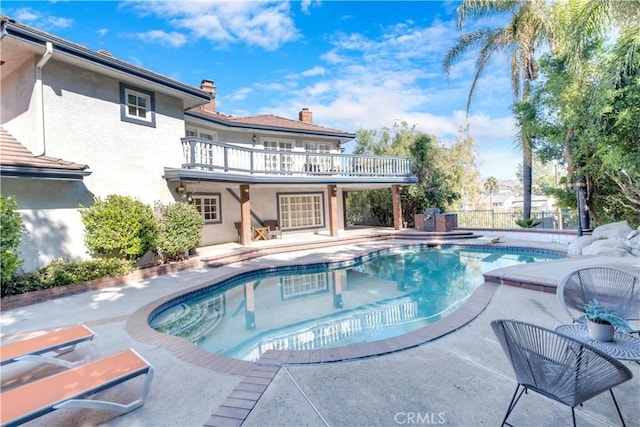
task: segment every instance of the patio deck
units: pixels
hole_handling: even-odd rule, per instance
[[[65,357],[79,359],[89,354],[94,358],[131,346],[154,365],[156,373],[146,405],[131,413],[120,417],[108,412],[89,410],[60,410],[25,425],[193,426],[212,425],[277,426],[328,426],[396,425],[439,423],[458,426],[497,425],[504,414],[515,385],[514,377],[489,325],[490,321],[499,318],[516,318],[551,327],[570,321],[552,293],[499,285],[488,307],[469,323],[454,332],[420,346],[380,356],[333,363],[284,365],[262,364],[246,374],[234,374],[199,366],[166,349],[161,343],[150,344],[139,341],[127,332],[127,321],[145,304],[194,284],[204,283],[251,266],[313,261],[370,250],[393,241],[367,241],[367,232],[359,231],[360,242],[333,240],[334,246],[278,253],[278,246],[290,246],[291,240],[259,242],[252,249],[271,249],[267,255],[239,263],[210,268],[205,265],[160,276],[130,280],[125,285],[111,286],[3,311],[0,315],[2,341],[25,337],[57,327],[85,323],[97,333],[96,341]],[[552,289],[568,271],[586,265],[616,266],[640,272],[637,262],[620,258],[586,257],[544,263],[497,270],[490,275],[493,281],[527,286],[535,282]],[[524,397],[510,420],[519,427],[570,424],[570,409],[531,393]],[[628,426],[640,426],[640,364],[626,363],[634,374],[634,379],[618,387],[615,393]],[[577,409],[578,426],[620,425],[610,395],[603,394]],[[51,372],[56,367],[41,367],[25,362],[2,370],[2,387],[9,387],[18,382]],[[202,249],[200,256],[210,259],[243,251],[237,244]],[[103,392],[116,397],[128,395],[130,389],[123,387]],[[559,249],[565,245],[536,242],[532,246]],[[304,241],[325,241],[325,236],[315,236]],[[505,244],[517,246],[526,243],[506,240]],[[186,346],[183,353],[190,353],[192,348]]]

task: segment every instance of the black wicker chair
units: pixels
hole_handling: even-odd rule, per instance
[[[612,390],[612,388],[632,378],[632,372],[619,361],[588,345],[548,329],[527,323],[511,320],[495,320],[491,325],[514,370],[518,384],[501,425],[508,425],[507,420],[524,392],[531,390],[571,407],[573,424],[576,425],[574,407],[608,390],[624,427],[625,423]]]

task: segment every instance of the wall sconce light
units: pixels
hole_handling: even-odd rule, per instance
[[[332,187],[331,190],[332,197],[333,196],[337,195],[337,191],[338,191],[337,187]]]
[[[186,197],[186,188],[181,182],[180,184],[176,189],[177,193],[182,197]]]
[[[249,188],[247,187],[245,188],[243,188],[243,192],[245,193],[249,193]]]
[[[253,144],[255,144],[257,141],[257,137],[255,133],[254,132],[252,139]]]

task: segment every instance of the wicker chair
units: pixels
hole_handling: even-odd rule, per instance
[[[584,304],[590,302],[595,299],[604,308],[612,310],[620,316],[630,321],[640,321],[640,278],[625,271],[610,268],[598,267],[578,269],[566,276],[559,284],[557,290],[557,297],[561,306],[575,322],[586,323]],[[635,334],[639,332],[637,325],[633,325]]]
[[[574,408],[593,397],[609,390],[624,427],[625,423],[612,390],[612,388],[632,378],[632,372],[619,361],[588,345],[550,330],[528,323],[510,320],[495,320],[491,325],[514,370],[518,384],[501,425],[510,425],[506,421],[524,392],[531,390],[571,407],[574,427],[576,425]]]

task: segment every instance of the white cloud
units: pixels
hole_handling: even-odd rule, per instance
[[[127,34],[126,36],[140,40],[147,43],[158,44],[163,46],[178,47],[183,46],[187,41],[186,36],[178,32],[170,32],[170,33],[160,30],[153,30],[145,32],[132,34]]]
[[[57,28],[64,28],[71,27],[74,22],[72,19],[48,15],[44,15],[30,8],[26,7],[25,8],[11,9],[6,9],[5,13],[17,21],[46,30]]]
[[[108,29],[104,28],[96,30],[96,33],[100,35],[100,36],[104,36],[108,33]]]
[[[200,1],[194,2],[162,1],[158,2],[141,2],[132,3],[131,7],[142,15],[152,13],[168,21],[177,28],[189,31],[195,37],[205,39],[215,43],[214,48],[225,48],[232,44],[242,43],[251,46],[256,46],[270,51],[278,49],[282,44],[295,40],[299,37],[299,33],[292,18],[289,3],[276,1],[256,2]]]
[[[252,91],[252,89],[247,87],[245,87],[238,90],[229,97],[230,100],[235,101],[241,101],[246,99]]]
[[[303,77],[308,77],[327,74],[326,73],[326,69],[324,67],[318,66],[313,67],[313,68],[306,70],[301,73]]]

